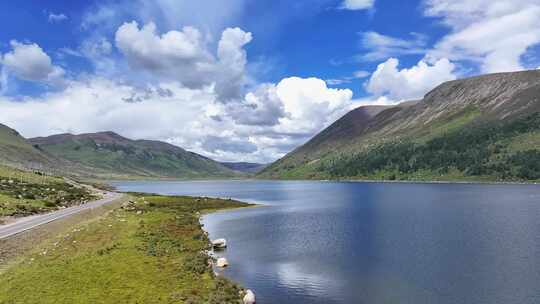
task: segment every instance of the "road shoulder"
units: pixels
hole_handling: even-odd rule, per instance
[[[17,264],[19,258],[30,252],[36,247],[47,240],[71,230],[75,226],[94,221],[102,217],[112,210],[119,207],[121,204],[129,199],[128,195],[124,195],[110,203],[94,208],[86,209],[79,212],[36,227],[5,239],[0,239],[0,274],[13,265]]]

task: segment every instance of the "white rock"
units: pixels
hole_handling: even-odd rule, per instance
[[[255,294],[250,290],[248,290],[247,289],[246,294],[243,298],[243,303],[246,304],[255,304],[256,302]]]
[[[212,242],[213,247],[216,248],[225,248],[227,247],[227,243],[226,239],[220,238],[222,239],[217,239],[213,241]]]
[[[216,266],[222,268],[224,268],[228,266],[229,265],[227,259],[225,258],[219,258],[217,261]]]

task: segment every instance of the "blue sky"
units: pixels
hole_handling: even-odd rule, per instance
[[[4,2],[0,4],[0,21],[4,30],[0,32],[0,50],[2,71],[0,79],[0,122],[15,128],[28,137],[64,132],[78,133],[111,130],[130,137],[163,140],[220,160],[273,161],[305,141],[351,109],[363,105],[375,104],[390,105],[404,100],[421,98],[427,91],[444,81],[486,73],[515,71],[540,67],[540,0],[418,0],[414,1],[368,0],[257,1],[249,0],[214,0],[98,1],[32,1]]]
[[[156,23],[161,31],[175,30],[187,25],[194,25],[202,28],[207,27],[216,34],[225,27],[239,27],[252,33],[255,38],[246,48],[250,61],[264,61],[270,65],[257,75],[259,81],[275,82],[291,75],[302,77],[316,77],[324,79],[339,79],[352,76],[356,71],[374,71],[379,61],[366,62],[354,58],[365,50],[361,42],[362,32],[375,31],[389,36],[411,39],[411,33],[417,32],[428,36],[431,42],[436,41],[449,30],[432,19],[422,15],[420,1],[385,1],[379,0],[373,8],[362,10],[350,10],[340,9],[341,1],[316,0],[314,1],[298,1],[292,4],[288,1],[248,1],[243,11],[230,18],[225,18],[220,25],[208,24],[206,17],[179,19],[173,24],[163,21],[158,13],[154,18],[141,17],[128,11],[118,13],[121,17],[107,21],[112,29],[118,28],[124,22],[134,20],[142,22],[150,20]],[[93,34],[91,29],[85,29],[82,25],[89,14],[96,11],[108,1],[49,1],[45,2],[23,1],[19,3],[7,2],[0,4],[2,21],[10,30],[0,32],[1,49],[4,53],[10,49],[9,41],[16,40],[36,43],[54,59],[73,73],[92,72],[92,66],[80,58],[58,54],[58,50],[65,48],[75,49],[89,36]],[[353,82],[333,86],[351,88],[357,96],[366,96],[362,84],[364,80],[356,78]],[[400,57],[404,66],[412,65],[422,58],[422,53]],[[35,94],[37,90],[27,90],[29,86],[22,87],[10,92],[16,95]],[[65,15],[67,19],[54,22],[49,20],[50,14]],[[114,31],[110,31],[106,36],[113,39]]]

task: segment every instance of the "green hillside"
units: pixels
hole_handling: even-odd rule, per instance
[[[210,159],[163,142],[144,140],[130,140],[112,132],[97,133],[76,135],[68,134],[63,134],[29,140],[36,148],[62,159],[95,169],[100,177],[113,178],[139,177],[144,178],[189,178],[228,177],[235,176],[235,172]]]
[[[30,144],[16,131],[4,125],[0,124],[0,164],[11,165],[19,167],[39,167],[48,166],[51,164],[51,160],[45,154],[38,150],[37,150]]]
[[[287,178],[403,180],[464,180],[487,181],[535,181],[540,179],[540,84],[540,71],[527,71],[525,72],[495,74],[454,81],[443,84],[427,94],[423,100],[377,109],[362,107],[351,112],[319,134],[307,143],[265,169],[258,176],[265,178]]]
[[[0,165],[0,224],[8,217],[19,217],[26,216],[53,211],[62,208],[81,204],[97,198],[97,196],[88,189],[78,184],[66,181],[62,178],[44,175],[42,172],[32,172],[15,169],[14,168]]]

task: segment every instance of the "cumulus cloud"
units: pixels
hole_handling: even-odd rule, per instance
[[[247,94],[242,102],[234,103],[229,103],[227,106],[227,113],[238,123],[243,125],[262,126],[273,126],[278,124],[280,118],[286,116],[283,103],[277,94],[277,87],[273,84],[260,84],[254,91]]]
[[[196,29],[192,27],[185,27],[180,31],[171,31],[159,36],[156,31],[156,25],[153,23],[149,23],[140,28],[137,22],[133,22],[125,23],[117,30],[115,38],[117,47],[121,50],[126,57],[128,61],[133,67],[145,69],[153,71],[162,71],[172,73],[177,64],[184,67],[204,69],[205,63],[208,64],[211,60],[211,55],[205,51],[201,33]]]
[[[1,62],[7,70],[18,78],[29,81],[41,82],[51,84],[60,84],[63,80],[65,72],[61,67],[53,65],[51,58],[46,54],[40,46],[34,43],[25,44],[14,40],[10,42],[12,49],[13,50],[3,55]]]
[[[432,64],[430,64],[423,60],[419,61],[418,64],[410,68],[399,69],[399,60],[395,58],[389,58],[386,62],[379,64],[376,70],[366,84],[367,91],[378,96],[385,96],[394,100],[419,99],[426,93],[443,82],[456,79],[456,75],[454,73],[455,65],[445,58],[439,60]]]
[[[68,18],[65,14],[59,13],[61,14],[49,13],[48,17],[48,21],[51,23],[58,23],[67,20]]]
[[[347,89],[336,89],[328,88],[324,80],[316,78],[308,78],[290,77],[282,80],[276,84],[261,84],[254,90],[246,95],[244,99],[238,102],[233,102],[213,107],[210,113],[217,122],[229,118],[235,122],[236,130],[244,132],[260,150],[270,148],[279,152],[275,154],[280,156],[306,141],[315,134],[358,105],[352,98],[352,91]]]
[[[160,33],[155,24],[149,23],[141,26],[135,22],[127,22],[115,29],[114,44],[100,33],[91,34],[75,49],[63,48],[61,54],[90,59],[96,66],[96,72],[64,80],[63,89],[20,100],[0,95],[0,121],[14,127],[27,137],[42,136],[58,133],[79,133],[111,130],[128,137],[162,140],[218,160],[229,161],[239,160],[269,162],[280,157],[305,141],[355,106],[350,90],[329,88],[322,79],[290,77],[274,83],[250,84],[251,90],[246,87],[246,68],[248,57],[244,47],[253,39],[252,34],[239,28],[226,28],[216,40],[192,26]],[[45,82],[51,82],[57,68],[38,45],[13,42],[13,51],[1,57],[4,70],[22,79]],[[98,64],[117,73],[118,77],[99,72]],[[365,77],[365,72],[360,71],[350,77]],[[131,73],[119,73],[124,69],[131,69]],[[2,91],[5,87],[2,76]]]
[[[29,97],[21,102],[6,96],[0,98],[0,121],[18,130],[26,137],[43,136],[58,133],[79,133],[111,130],[132,138],[141,138],[163,140],[190,150],[219,160],[230,161],[238,160],[270,162],[290,151],[355,106],[350,90],[329,89],[322,80],[313,78],[287,78],[276,84],[262,84],[237,101],[226,103],[220,101],[214,87],[195,89],[188,88],[177,82],[162,82],[158,85],[149,85],[143,88],[104,78],[95,77],[84,80],[71,80],[63,90],[46,94],[40,97]]]
[[[197,29],[193,27],[185,27],[180,31],[171,31],[158,35],[155,23],[149,23],[140,28],[137,22],[124,23],[117,31],[115,37],[116,45],[125,56],[131,67],[135,69],[148,72],[169,80],[176,80],[191,88],[197,89],[206,86],[215,84],[218,92],[223,99],[238,98],[241,92],[241,88],[244,83],[246,59],[246,54],[243,47],[252,40],[252,35],[238,28],[228,28],[223,31],[216,54],[209,49],[206,37]]]
[[[348,89],[336,89],[328,88],[326,82],[317,78],[308,78],[290,77],[282,80],[276,84],[261,84],[254,91],[247,94],[242,102],[227,104],[226,111],[240,124],[246,125],[271,126],[274,132],[295,134],[303,136],[309,136],[323,128],[353,107],[352,98],[352,91]]]
[[[451,29],[451,33],[439,41],[431,52],[427,53],[431,61],[441,58],[448,58],[452,60],[466,60],[479,63],[481,67],[481,71],[485,73],[514,71],[524,69],[521,58],[529,48],[540,43],[540,3],[536,0],[513,1],[509,0],[492,1],[486,0],[426,0],[424,4],[426,16],[439,18],[443,24]]]
[[[287,115],[279,119],[280,124],[275,127],[278,132],[303,134],[309,136],[317,132],[353,108],[352,99],[353,94],[351,90],[347,89],[336,89],[328,88],[326,84],[323,80],[316,78],[308,78],[290,77],[279,82],[276,87],[276,93],[279,99],[282,101],[284,110]]]
[[[241,88],[244,83],[245,69],[247,62],[247,55],[243,47],[252,40],[252,34],[244,31],[239,28],[227,28],[223,33],[218,45],[217,56],[219,60],[219,70],[216,75],[219,77],[216,83],[216,90],[221,97],[227,99],[234,99],[241,95]]]
[[[375,2],[375,0],[344,0],[341,7],[344,9],[351,10],[363,10],[370,9],[374,6]]]
[[[219,122],[210,117],[212,107],[216,102],[216,96],[211,88],[196,90],[187,88],[178,83],[163,83],[158,86],[150,86],[144,89],[103,78],[94,78],[84,81],[73,81],[62,91],[47,94],[41,97],[29,98],[22,102],[5,97],[0,97],[0,121],[17,129],[27,137],[41,136],[64,132],[77,133],[112,130],[128,137],[164,140],[196,152],[215,157],[221,157],[215,149],[205,150],[206,138],[210,136],[215,137],[228,138],[235,142],[248,140],[246,136],[238,135],[235,130],[234,123],[229,117]],[[257,155],[263,159],[264,155]],[[246,153],[237,153],[236,156]]]

